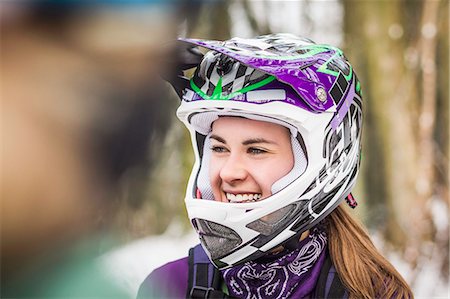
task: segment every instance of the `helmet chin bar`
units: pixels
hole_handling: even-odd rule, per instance
[[[211,221],[196,218],[192,220],[193,224],[199,235],[202,244],[209,256],[212,262],[220,269],[224,269],[236,264],[240,264],[246,261],[255,259],[266,254],[271,248],[262,250],[266,244],[278,236],[287,226],[291,225],[302,211],[307,209],[304,204],[298,203],[291,204],[252,222],[246,226],[254,231],[261,232],[258,236],[250,240],[244,245],[242,240],[236,232],[229,228]],[[226,258],[235,253],[239,254],[239,251],[251,249],[253,247],[254,251],[249,257],[237,262],[226,262],[230,259]],[[277,244],[272,247],[282,246],[284,242],[281,244]]]
[[[299,200],[278,210],[249,223],[246,227],[259,233],[244,244],[243,241],[235,231],[225,226],[206,220],[197,218],[193,219],[194,226],[199,234],[201,243],[213,263],[220,269],[224,269],[256,259],[265,255],[275,248],[280,246],[289,247],[288,245],[299,239],[302,233],[315,226],[323,220],[333,209],[339,205],[348,194],[353,186],[351,178],[346,182],[342,182],[336,186],[327,194],[321,192],[308,201],[303,200]],[[346,196],[338,196],[343,193]],[[306,217],[302,217],[302,215],[310,215]],[[342,193],[342,189],[346,189]]]

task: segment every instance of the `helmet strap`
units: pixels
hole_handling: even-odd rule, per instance
[[[356,207],[358,204],[356,200],[350,192],[347,197],[345,199],[347,203],[352,209],[356,208]]]

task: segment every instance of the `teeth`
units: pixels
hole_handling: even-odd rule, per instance
[[[229,201],[232,202],[236,203],[241,202],[247,202],[256,201],[260,199],[261,198],[261,194],[237,194],[237,195],[230,193],[226,193],[226,196]]]

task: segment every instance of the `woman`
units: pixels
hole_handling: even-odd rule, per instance
[[[376,249],[361,224],[356,223],[340,203],[345,199],[352,208],[357,205],[351,194],[359,170],[362,116],[362,101],[359,81],[341,50],[287,34],[273,34],[250,39],[235,38],[224,42],[186,39],[182,42],[210,49],[197,63],[191,59],[182,68],[196,68],[190,81],[177,80],[173,85],[183,100],[177,114],[191,132],[196,161],[187,189],[186,206],[191,221],[200,238],[201,245],[191,249],[189,256],[165,265],[151,273],[141,286],[138,297],[247,298],[413,298],[412,293],[407,284],[394,268]],[[186,58],[193,58],[200,53],[188,48]]]

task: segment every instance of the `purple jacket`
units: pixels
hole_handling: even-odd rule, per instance
[[[170,262],[158,268],[151,272],[140,286],[137,297],[138,299],[157,298],[186,298],[186,293],[187,291],[189,270],[188,263],[188,256],[183,258]]]

